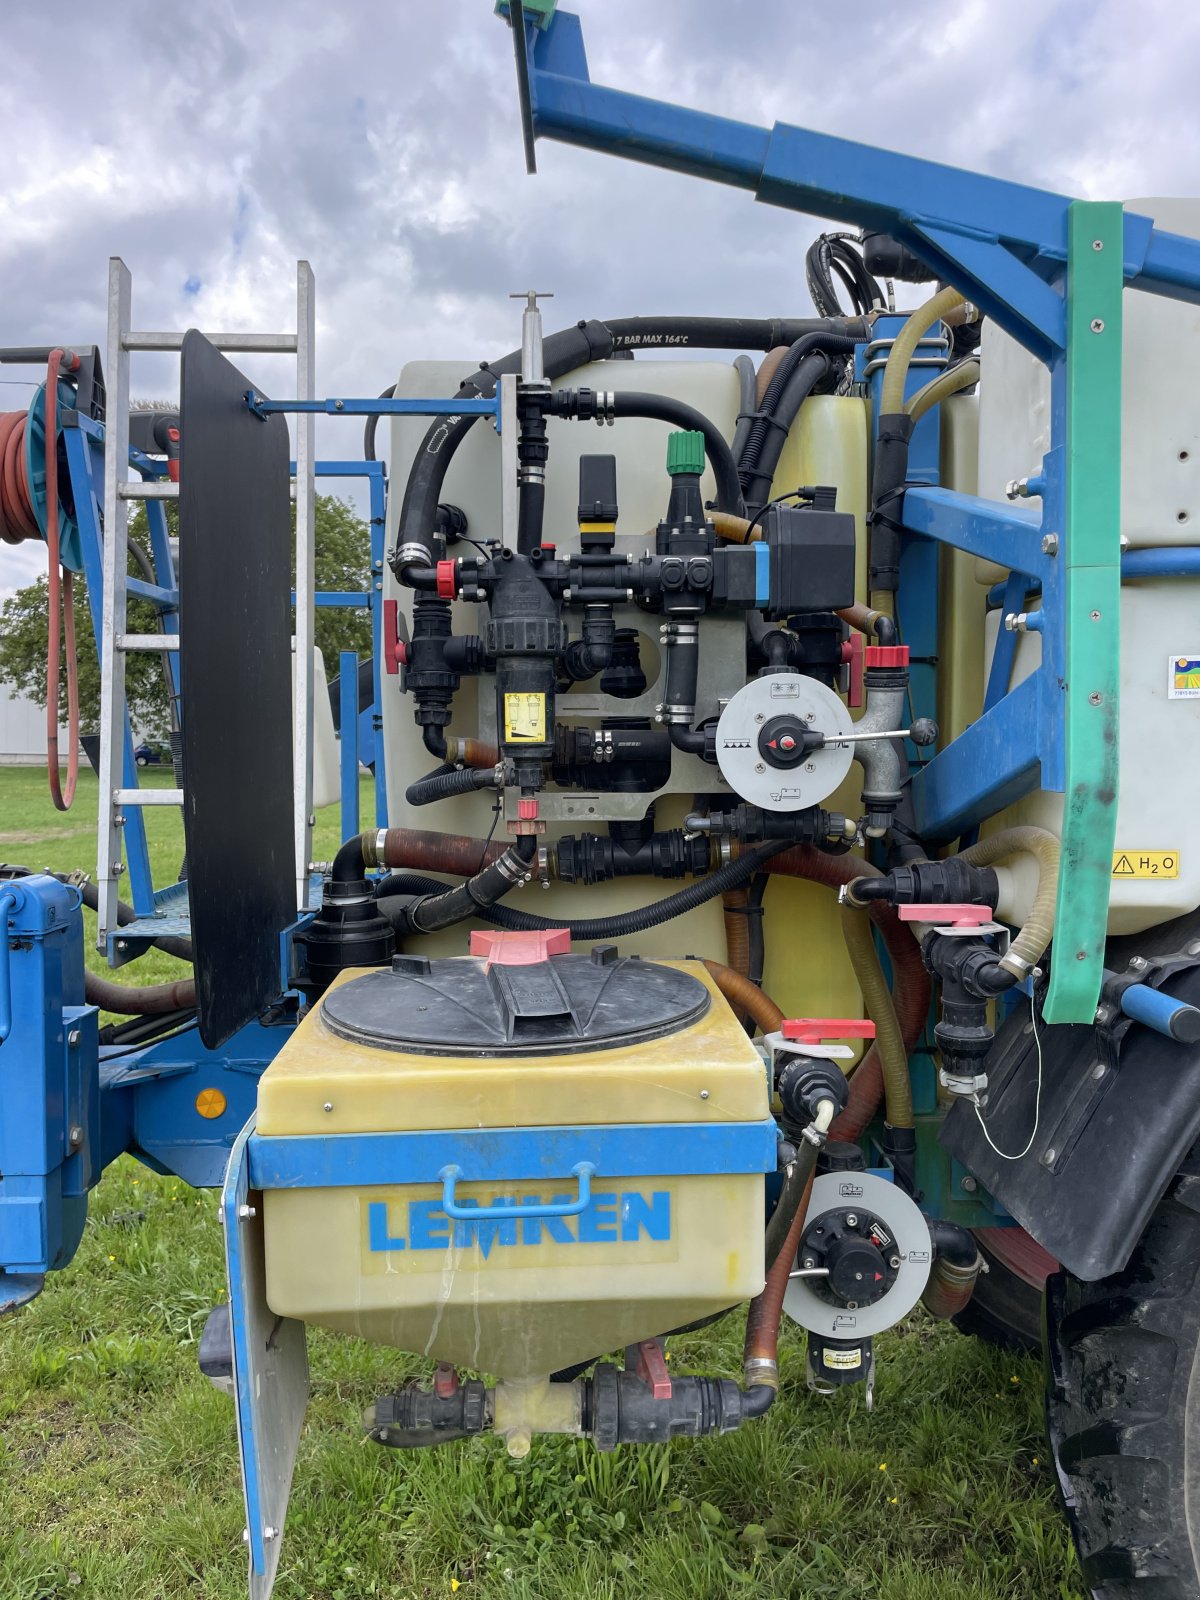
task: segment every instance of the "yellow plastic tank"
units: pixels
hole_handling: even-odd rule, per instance
[[[605,957],[622,980],[592,1004],[587,954],[541,964],[557,979],[572,962],[570,1010],[585,1032],[606,1021],[607,1036],[541,1048],[549,1001],[535,998],[526,1017],[493,1001],[521,968],[496,970],[480,957],[438,958],[404,982],[384,971],[344,973],[308,1015],[261,1078],[256,1131],[262,1140],[319,1135],[330,1160],[353,1134],[460,1130],[463,1155],[454,1205],[516,1208],[510,1218],[455,1222],[443,1210],[443,1182],[436,1167],[425,1182],[268,1190],[263,1196],[268,1303],[276,1313],[510,1379],[540,1376],[726,1309],[758,1293],[763,1283],[764,1170],[714,1173],[681,1170],[630,1176],[597,1161],[590,1206],[576,1216],[521,1217],[522,1208],[572,1199],[577,1184],[554,1154],[555,1130],[577,1130],[575,1144],[627,1127],[671,1125],[677,1150],[718,1137],[732,1124],[756,1125],[761,1148],[771,1142],[765,1065],[701,964]],[[539,1154],[527,1177],[471,1182],[471,1133],[488,1129],[529,1130]],[[682,997],[662,1031],[645,1023],[663,986]],[[388,1019],[381,1028],[347,1025],[351,1000]],[[450,990],[473,1016],[465,1034],[442,1002]],[[425,1031],[418,1049],[404,1038]],[[643,1037],[623,1040],[641,1022]],[[484,1048],[455,1041],[484,1038]]]

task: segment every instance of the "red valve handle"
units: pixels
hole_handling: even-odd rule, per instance
[[[864,640],[862,635],[853,631],[850,636],[841,646],[841,660],[849,667],[846,701],[849,708],[854,709],[861,708],[865,702],[864,681]]]
[[[785,1039],[813,1044],[829,1039],[874,1039],[876,1032],[874,1021],[867,1019],[801,1018],[785,1020],[782,1025],[782,1034]]]
[[[399,632],[399,609],[397,600],[390,599],[383,602],[383,654],[385,671],[389,676],[398,674],[400,666],[407,664],[407,646]]]
[[[900,920],[965,927],[977,926],[993,922],[993,911],[989,906],[961,903],[901,905],[897,910]]]

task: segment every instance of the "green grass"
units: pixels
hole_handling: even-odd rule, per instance
[[[431,1452],[386,1452],[361,1437],[360,1410],[421,1364],[354,1340],[311,1334],[312,1397],[299,1454],[276,1594],[280,1600],[414,1600],[459,1594],[461,1600],[642,1600],[718,1600],[743,1594],[857,1600],[1083,1600],[1043,1445],[1039,1371],[917,1314],[878,1341],[878,1407],[868,1416],[858,1388],[827,1401],[804,1390],[802,1339],[789,1327],[782,1341],[784,1396],[763,1421],[722,1439],[605,1456],[565,1439],[537,1439],[528,1460],[516,1465],[489,1439]],[[215,1199],[122,1158],[96,1189],[82,1245],[69,1270],[52,1276],[39,1300],[0,1323],[0,1600],[173,1600],[244,1595],[243,1522],[231,1403],[199,1376],[194,1350],[205,1312],[225,1294]],[[52,812],[40,772],[0,770],[0,860],[94,872],[95,780],[83,777],[75,811],[62,818]],[[712,1329],[673,1342],[674,1368],[738,1375],[743,1316],[733,1313]],[[175,877],[182,848],[176,814],[147,812],[157,882]],[[337,808],[320,816],[314,854],[332,854]],[[170,958],[152,954],[134,969],[139,982],[179,969]]]

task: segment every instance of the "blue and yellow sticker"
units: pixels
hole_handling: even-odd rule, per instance
[[[1200,699],[1200,656],[1174,655],[1169,658],[1168,689],[1168,697],[1172,699]]]

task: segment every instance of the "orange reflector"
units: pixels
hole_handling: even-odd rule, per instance
[[[225,1111],[227,1104],[226,1096],[218,1089],[209,1087],[202,1090],[197,1094],[195,1101],[195,1109],[201,1117],[212,1120],[220,1117]]]

